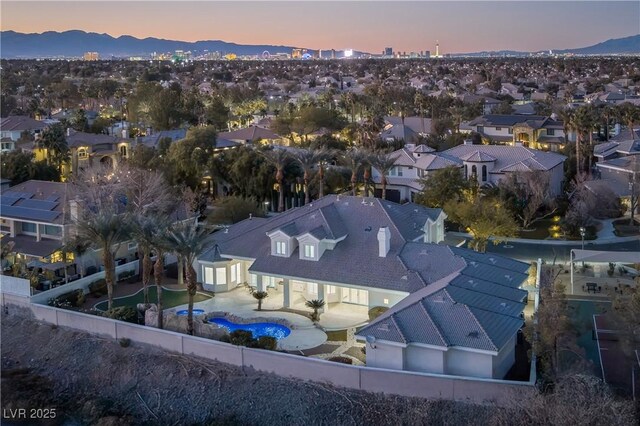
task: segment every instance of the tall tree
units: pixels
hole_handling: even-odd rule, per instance
[[[61,176],[62,174],[63,165],[69,160],[69,148],[66,139],[65,130],[61,123],[56,123],[43,131],[38,143],[41,147],[47,150],[47,162],[58,169]]]
[[[372,167],[376,169],[380,173],[381,177],[381,185],[382,189],[381,198],[386,200],[387,177],[391,171],[395,166],[396,157],[388,153],[380,152],[372,153],[369,157],[369,161]]]
[[[343,155],[343,161],[349,168],[351,172],[351,178],[350,180],[353,197],[357,195],[357,180],[359,171],[363,166],[366,161],[367,157],[367,153],[361,149],[354,147],[347,151]]]
[[[493,237],[493,243],[497,244],[507,237],[513,237],[517,235],[518,227],[511,214],[499,200],[484,196],[477,196],[471,200],[455,201],[451,201],[445,204],[444,209],[450,219],[462,225],[471,235],[473,239],[470,243],[473,247],[475,251],[484,252],[488,241]]]
[[[528,229],[532,224],[551,215],[557,211],[557,205],[554,199],[549,196],[550,192],[550,178],[548,174],[540,171],[532,171],[528,172],[518,172],[510,173],[503,179],[499,182],[498,186],[500,190],[500,198],[508,205],[510,205],[516,216],[521,222],[524,229]]]
[[[261,153],[269,164],[276,168],[276,173],[275,177],[278,187],[279,200],[278,203],[278,212],[284,212],[284,189],[283,185],[284,179],[284,170],[291,159],[290,154],[285,149],[273,148],[271,150],[261,151]]]
[[[458,201],[463,199],[465,192],[469,190],[469,183],[464,177],[459,167],[455,166],[448,166],[448,167],[431,172],[421,180],[422,190],[416,195],[415,199],[416,203],[422,204],[428,207],[437,208],[443,208],[446,203],[451,200]]]
[[[192,336],[194,332],[193,321],[193,311],[194,297],[197,291],[196,272],[193,265],[199,255],[205,251],[210,240],[210,235],[208,230],[194,221],[179,223],[169,231],[169,238],[173,245],[173,248],[180,258],[184,265],[186,272],[188,299],[187,333]]]

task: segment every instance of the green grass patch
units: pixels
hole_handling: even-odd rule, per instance
[[[167,309],[188,303],[188,295],[186,290],[171,290],[163,287],[163,309]],[[113,301],[113,307],[129,306],[135,308],[140,303],[144,303],[144,297],[142,289],[137,292],[128,296],[116,298]],[[155,303],[157,300],[157,295],[156,286],[149,286],[149,299],[150,303]],[[194,302],[199,302],[207,300],[211,298],[211,296],[201,293],[197,293],[194,297]],[[104,301],[95,305],[96,310],[107,311],[108,301]]]
[[[345,328],[344,330],[326,331],[328,341],[346,341],[347,339],[347,331]]]

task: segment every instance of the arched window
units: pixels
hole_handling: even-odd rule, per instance
[[[477,179],[477,167],[476,165],[472,165],[472,170],[471,175]]]
[[[465,179],[468,179],[469,178],[468,173],[468,165],[465,164],[464,167],[464,173]]]
[[[127,155],[127,146],[125,145],[121,145],[120,148],[120,152],[123,157],[126,157]]]
[[[482,167],[482,182],[486,182],[487,180],[487,167],[488,166],[484,165]]]
[[[88,158],[88,155],[87,148],[81,147],[82,148],[78,148],[77,153],[79,159],[84,159]]]

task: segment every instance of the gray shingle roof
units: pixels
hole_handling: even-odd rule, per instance
[[[494,170],[499,172],[519,170],[549,170],[565,161],[566,157],[556,153],[540,151],[518,146],[513,147],[509,146],[491,145],[460,145],[443,152],[443,154],[461,159],[463,159],[477,152],[486,154],[496,159],[494,166]]]

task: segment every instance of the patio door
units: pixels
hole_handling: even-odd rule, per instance
[[[369,303],[368,292],[367,290],[363,290],[351,288],[345,288],[343,294],[343,302],[348,303],[368,306]]]

